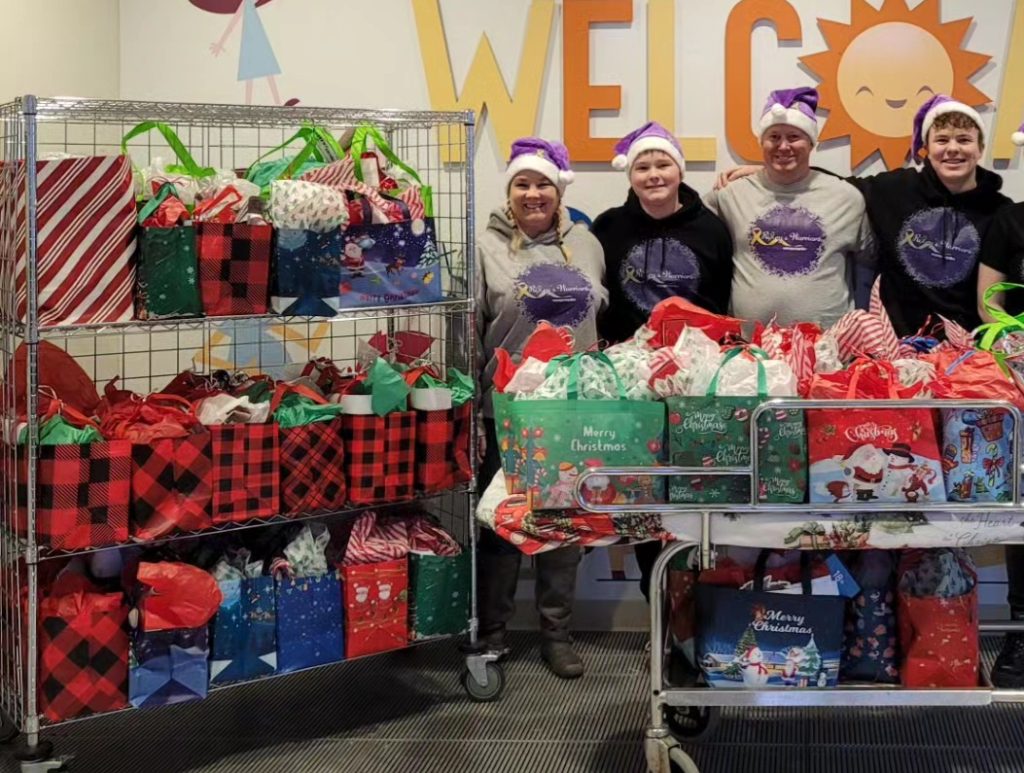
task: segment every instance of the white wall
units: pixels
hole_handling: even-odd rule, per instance
[[[3,63],[0,67],[0,102],[28,93],[42,96],[77,96],[116,98],[120,93],[119,22],[118,0],[2,0],[4,30]]]

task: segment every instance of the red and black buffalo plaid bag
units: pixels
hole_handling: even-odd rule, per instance
[[[379,504],[413,498],[415,478],[415,412],[396,411],[382,417],[374,415],[342,415],[342,429],[345,451],[344,466],[348,488],[348,502],[358,505]]]
[[[131,444],[126,441],[114,440],[83,444],[39,445],[38,450],[36,512],[36,538],[39,545],[59,550],[71,550],[108,546],[128,541],[131,465]],[[27,486],[28,465],[24,449],[19,447],[17,463],[18,532],[24,536],[28,531]],[[92,423],[65,404],[59,410],[65,414]]]
[[[55,722],[125,708],[128,702],[128,661],[129,639],[127,629],[128,608],[121,593],[101,593],[82,575],[66,574],[60,577],[49,595],[39,604],[39,705],[44,717]]]
[[[278,427],[273,424],[225,424],[208,427],[212,440],[213,469],[212,518],[214,523],[237,522],[270,517],[278,513],[280,491]]]
[[[196,222],[197,254],[203,310],[207,316],[225,316],[268,313],[270,266],[273,230],[271,226],[230,223]]]
[[[161,438],[146,444],[132,444],[132,476],[131,529],[133,536],[143,539],[157,539],[179,530],[184,532],[201,530],[210,527],[213,478],[212,438],[210,433],[204,430],[182,438]]]
[[[460,483],[467,482],[472,479],[472,468],[470,456],[472,410],[474,405],[471,400],[463,405],[444,410],[416,410],[416,487],[427,494],[454,488]]]
[[[288,515],[341,510],[346,502],[346,485],[343,462],[342,420],[337,416],[325,422],[322,405],[330,411],[338,406],[329,406],[324,397],[305,385],[280,383],[275,389],[270,410],[280,424],[280,438],[281,512]],[[297,405],[282,407],[282,403],[288,394],[296,395]],[[284,411],[290,409],[290,414],[286,417]]]

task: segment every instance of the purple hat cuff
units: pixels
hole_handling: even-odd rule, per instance
[[[681,171],[685,171],[685,161],[679,146],[667,138],[655,135],[642,136],[630,144],[627,153],[619,152],[612,160],[612,167],[619,171],[631,171],[633,164],[641,153],[655,150],[663,152],[670,156],[676,163]]]
[[[787,108],[780,104],[776,103],[766,110],[762,116],[759,128],[759,136],[763,136],[768,129],[777,125],[791,126],[800,130],[807,134],[813,144],[817,145],[819,129],[816,118],[796,106]]]

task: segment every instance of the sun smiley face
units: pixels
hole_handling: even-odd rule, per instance
[[[954,85],[954,71],[952,62],[941,42],[926,29],[903,22],[879,24],[861,33],[847,48],[841,57],[837,75],[839,97],[848,115],[865,130],[882,137],[905,138],[917,110],[924,101],[939,93],[950,94]]]
[[[944,93],[974,107],[991,101],[970,80],[992,57],[962,49],[961,45],[973,21],[970,17],[947,22],[941,21],[939,0],[924,0],[910,10],[905,0],[886,0],[879,9],[864,0],[851,0],[851,15],[849,25],[825,19],[817,20],[829,50],[800,57],[801,63],[819,79],[820,107],[829,113],[818,141],[850,137],[850,167],[856,167],[878,152],[889,169],[901,168],[910,149],[914,113],[920,105],[935,93]]]

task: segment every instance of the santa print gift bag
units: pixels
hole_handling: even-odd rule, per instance
[[[837,684],[843,635],[844,597],[811,595],[811,568],[807,552],[801,554],[802,596],[763,591],[767,559],[770,551],[762,551],[758,558],[752,590],[743,590],[698,583],[696,596],[697,628],[696,647],[699,665],[709,685],[718,688],[829,687]]]
[[[350,658],[406,647],[408,641],[408,562],[404,557],[390,561],[344,566],[342,570],[345,607],[345,657]]]
[[[126,155],[37,161],[37,246],[38,320],[41,325],[55,325],[129,321],[132,317],[133,304],[136,209],[130,161]],[[27,218],[26,171],[24,163],[19,163],[13,182],[17,189],[15,282],[19,318],[26,319]],[[0,200],[7,194],[2,183],[10,176],[0,174]]]
[[[577,478],[586,469],[595,467],[652,466],[659,464],[663,447],[665,409],[664,404],[626,399],[621,379],[614,374],[620,399],[578,399],[578,383],[581,357],[595,357],[615,371],[604,353],[591,352],[575,355],[554,363],[548,368],[569,367],[570,371],[566,400],[516,400],[507,405],[513,432],[518,435],[526,462],[524,485],[534,509],[562,509],[576,507],[575,488]],[[649,476],[616,477],[594,476],[584,484],[583,493],[588,502],[599,504],[648,504],[664,500],[662,479]]]
[[[945,492],[933,411],[926,409],[862,409],[843,408],[807,411],[811,503],[835,504],[847,502],[895,502],[912,504],[945,501]],[[857,391],[859,369],[851,378],[847,393],[849,399],[862,396]],[[896,389],[895,375],[891,374],[885,381],[891,399],[900,399]],[[886,363],[871,363],[884,368]]]
[[[704,397],[674,397],[667,399],[670,459],[673,465],[693,467],[742,466],[751,464],[750,443],[750,417],[758,405],[769,398],[766,372],[759,351],[750,351],[757,366],[758,395],[749,397],[717,397],[719,378],[727,363],[746,350],[732,349],[724,358]],[[782,409],[761,413],[758,431],[760,501],[775,503],[803,503],[806,491],[806,447],[803,412]],[[746,476],[690,478],[680,476],[670,479],[669,498],[673,503],[695,503],[748,502],[750,498],[749,486]]]

